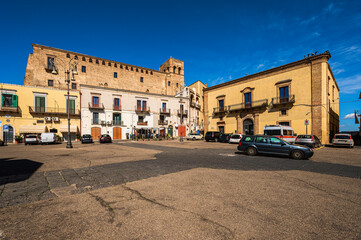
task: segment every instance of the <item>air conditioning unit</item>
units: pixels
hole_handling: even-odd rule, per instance
[[[107,122],[108,126],[109,125],[113,123],[110,121]]]
[[[59,122],[59,118],[57,117],[53,117],[53,119],[52,117],[53,121],[57,122],[58,120]]]
[[[102,125],[106,124],[106,121],[101,121],[101,124],[104,124]]]
[[[49,122],[50,121],[53,119],[50,117],[44,117],[45,121]]]

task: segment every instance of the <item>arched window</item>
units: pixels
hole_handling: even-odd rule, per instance
[[[108,66],[111,66],[111,63],[109,61]]]
[[[148,70],[146,70],[146,74],[148,74]]]
[[[177,72],[176,71],[176,67],[174,65],[173,69],[173,73]]]
[[[77,54],[76,56],[75,54],[74,59],[77,60],[78,58]]]
[[[178,70],[178,74],[181,74],[181,68],[179,66]]]
[[[153,73],[154,72],[150,71],[150,74],[153,75]]]
[[[89,57],[89,62],[92,63],[92,59],[90,58]]]
[[[105,61],[102,61],[102,65],[105,65]]]
[[[86,61],[85,57],[82,57],[82,61]]]
[[[143,69],[141,69],[141,73],[144,73]]]
[[[117,67],[117,65],[118,64],[114,63],[114,67]]]
[[[70,58],[70,54],[68,52],[66,55],[67,58]]]
[[[133,67],[131,67],[131,71],[133,71]]]
[[[97,58],[96,60],[96,64],[99,64],[99,60]]]

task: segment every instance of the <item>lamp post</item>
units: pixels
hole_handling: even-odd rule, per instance
[[[52,62],[52,74],[57,74],[57,71],[55,67],[55,60],[60,60],[63,65],[60,65],[64,68],[65,76],[65,81],[67,85],[67,104],[68,124],[68,139],[67,143],[66,148],[73,148],[71,141],[70,124],[70,109],[69,105],[70,95],[69,90],[70,92],[70,83],[71,81],[75,81],[74,75],[77,75],[77,62],[72,60],[74,60],[74,58],[70,59],[70,60],[67,65],[63,60],[56,58]],[[70,77],[70,72],[72,75],[71,79]]]

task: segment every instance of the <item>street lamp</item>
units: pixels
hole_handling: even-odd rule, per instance
[[[76,75],[78,74],[77,69],[77,64],[78,64],[73,58],[69,60],[68,64],[66,64],[63,60],[56,58],[52,61],[52,74],[57,74],[57,71],[55,67],[55,60],[60,60],[60,61],[62,64],[63,65],[59,64],[64,68],[65,74],[65,81],[67,84],[67,103],[68,123],[68,141],[66,147],[67,148],[73,148],[71,141],[70,126],[70,110],[69,105],[70,95],[69,91],[70,87],[70,83],[71,81],[75,81],[74,75]],[[72,75],[71,79],[70,77],[70,72]]]

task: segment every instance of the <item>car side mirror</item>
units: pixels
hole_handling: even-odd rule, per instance
[[[286,143],[282,142],[281,145],[282,146],[286,145]]]

